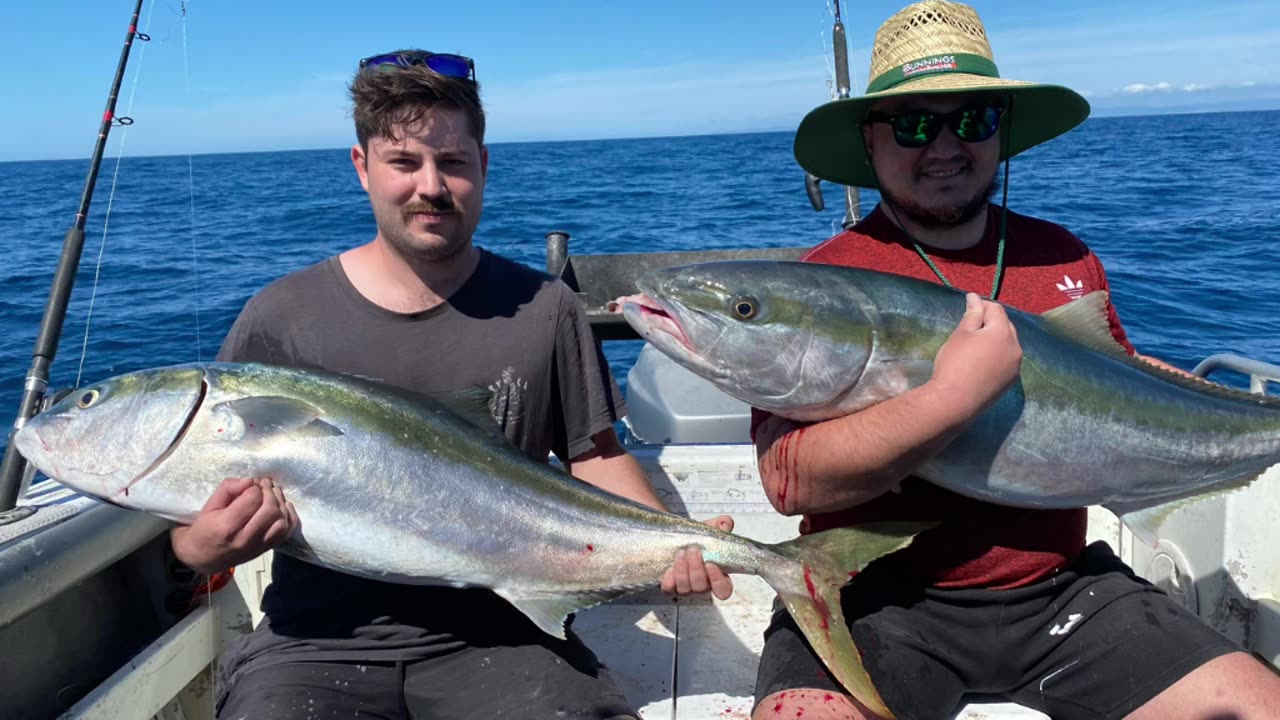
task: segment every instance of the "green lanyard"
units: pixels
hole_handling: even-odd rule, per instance
[[[989,299],[994,301],[999,291],[1003,268],[1003,260],[1005,244],[1005,212],[1002,208],[1000,235],[998,244],[994,278]],[[911,238],[916,251],[928,265],[943,284],[948,287],[952,287],[951,283],[915,239]],[[911,235],[903,229],[904,234]]]

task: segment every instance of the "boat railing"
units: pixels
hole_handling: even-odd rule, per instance
[[[1280,382],[1280,365],[1268,363],[1229,353],[1218,353],[1210,356],[1201,361],[1192,371],[1196,376],[1205,377],[1218,370],[1227,370],[1241,373],[1249,376],[1251,393],[1266,394],[1269,382]]]

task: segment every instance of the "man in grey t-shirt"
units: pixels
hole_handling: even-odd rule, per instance
[[[483,410],[511,443],[539,462],[554,452],[571,475],[649,506],[663,508],[638,464],[621,446],[612,426],[626,408],[577,300],[560,280],[484,251],[471,242],[480,216],[488,156],[483,143],[484,119],[470,58],[402,50],[364,59],[351,85],[357,138],[351,158],[372,205],[378,231],[373,241],[279,278],[248,301],[224,342],[218,360],[309,367],[364,376],[425,395],[464,394],[484,398]],[[598,661],[571,631],[564,642],[548,636],[490,590],[390,584],[351,576],[276,553],[263,604],[265,621],[226,653],[221,664],[219,718],[398,717],[634,718],[632,710]],[[261,478],[225,481],[192,525],[175,528],[171,539],[178,558],[199,571],[216,572],[256,557],[286,538],[299,522],[281,488]],[[678,553],[661,584],[667,592],[707,592],[725,599],[733,588],[728,578],[694,549]],[[732,530],[732,520],[722,516],[713,523]]]

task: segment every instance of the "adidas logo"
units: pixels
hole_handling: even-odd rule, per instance
[[[1073,281],[1069,276],[1064,274],[1064,283],[1057,283],[1056,286],[1059,290],[1066,294],[1070,299],[1074,300],[1078,299],[1084,294],[1083,281],[1079,280]]]

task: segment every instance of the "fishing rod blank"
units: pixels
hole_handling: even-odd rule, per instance
[[[0,471],[0,525],[19,519],[31,513],[14,511],[26,468],[26,461],[16,449],[13,440],[16,433],[39,409],[48,386],[49,369],[55,356],[84,242],[84,230],[109,131],[114,124],[132,124],[130,117],[115,118],[116,103],[134,37],[146,42],[150,37],[136,31],[143,0],[137,0],[124,42],[107,102],[80,203],[72,228],[65,234],[61,256],[57,266],[34,349],[31,366],[26,376],[18,415],[10,431]]]

